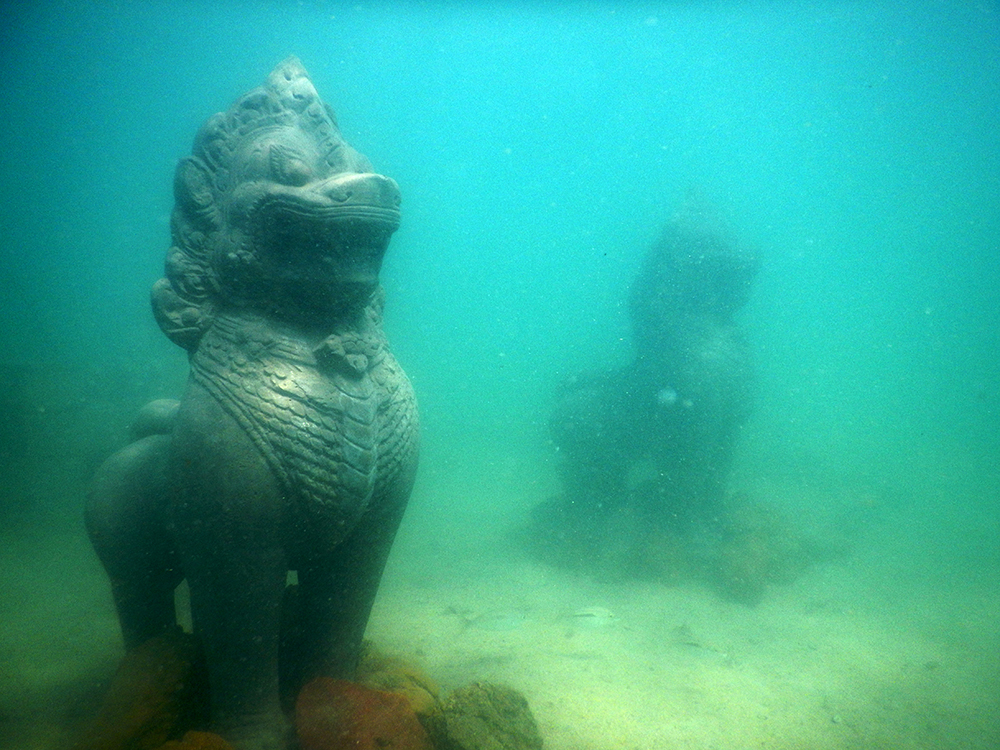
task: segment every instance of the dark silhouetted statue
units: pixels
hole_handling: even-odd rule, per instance
[[[664,540],[681,541],[688,559],[700,548],[711,549],[715,538],[721,535],[727,476],[738,431],[749,413],[752,372],[750,353],[734,316],[748,299],[758,265],[755,256],[740,245],[718,213],[692,197],[670,221],[645,258],[632,289],[630,304],[635,359],[622,369],[576,376],[561,387],[550,426],[559,453],[563,494],[537,509],[533,545],[543,551],[586,565],[603,565],[623,572],[643,565],[664,548]]]
[[[284,748],[288,729],[278,689],[293,690],[315,675],[351,676],[380,577],[414,480],[418,451],[417,412],[411,385],[390,352],[381,325],[383,294],[377,279],[385,250],[399,222],[399,192],[395,181],[372,172],[369,162],[343,140],[331,109],[321,101],[299,60],[291,57],[276,67],[265,83],[210,119],[197,135],[192,155],[179,163],[174,184],[176,202],[165,276],[153,286],[154,315],[167,336],[190,353],[190,379],[181,402],[153,402],[135,425],[135,441],[107,461],[98,472],[87,507],[87,529],[110,578],[126,646],[130,649],[175,626],[174,590],[183,578],[189,583],[193,621],[205,651],[210,684],[212,728],[239,748]],[[298,573],[293,613],[282,607],[289,570]]]

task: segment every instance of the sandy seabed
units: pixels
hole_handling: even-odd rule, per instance
[[[697,585],[668,587],[654,583],[599,583],[538,564],[496,547],[474,562],[468,557],[425,578],[389,577],[369,629],[375,640],[395,652],[419,656],[446,690],[484,678],[513,685],[528,696],[548,747],[561,750],[656,750],[663,747],[732,750],[749,748],[1000,748],[1000,653],[997,648],[998,596],[983,600],[978,592],[950,592],[948,602],[914,604],[921,614],[893,609],[860,581],[865,566],[848,563],[817,568],[793,585],[774,589],[755,607],[724,601],[713,592]]]
[[[446,692],[479,679],[507,683],[526,694],[550,750],[619,750],[784,748],[1000,748],[1000,595],[996,589],[957,582],[946,590],[899,570],[896,580],[883,577],[887,568],[857,555],[815,567],[793,584],[772,588],[756,607],[727,601],[698,584],[666,586],[653,582],[601,582],[530,560],[500,534],[471,533],[464,521],[430,535],[420,519],[402,529],[369,627],[369,636],[384,650],[419,662]],[[93,711],[122,651],[106,581],[79,525],[61,529],[35,529],[4,535],[0,558],[0,747],[21,750],[64,748],[70,728]]]

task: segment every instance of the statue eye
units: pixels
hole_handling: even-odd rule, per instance
[[[270,169],[272,179],[282,184],[295,187],[300,187],[313,180],[313,171],[307,163],[288,148],[277,144],[272,144],[270,151]]]

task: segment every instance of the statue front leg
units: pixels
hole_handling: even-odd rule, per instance
[[[278,679],[280,612],[287,571],[282,535],[284,497],[266,461],[237,423],[199,386],[192,384],[182,405],[173,439],[170,472],[176,487],[171,509],[174,533],[191,594],[192,613],[195,629],[204,644],[210,680],[213,729],[241,750],[284,748],[289,729],[280,706]]]
[[[376,499],[346,540],[321,554],[309,554],[298,568],[299,593],[295,615],[297,639],[293,644],[286,669],[292,693],[297,693],[305,683],[320,675],[350,680],[354,679],[366,627],[392,543],[403,514],[413,481],[413,471],[409,469],[394,490]]]

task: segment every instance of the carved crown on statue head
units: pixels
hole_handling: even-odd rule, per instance
[[[274,68],[265,84],[240,97],[227,111],[213,115],[196,135],[192,155],[179,161],[174,180],[175,206],[172,217],[172,245],[167,254],[165,276],[155,283],[152,292],[153,312],[161,328],[173,342],[192,352],[213,320],[227,283],[226,257],[242,251],[229,241],[232,218],[227,208],[241,182],[248,179],[247,170],[264,170],[274,182],[293,186],[339,174],[372,172],[368,160],[348,145],[340,133],[332,108],[321,100],[303,65],[292,55]],[[253,143],[269,131],[292,132],[300,149],[284,149],[272,143],[263,155],[252,153]],[[310,153],[306,160],[295,156],[304,149]],[[256,162],[267,161],[263,168]]]

